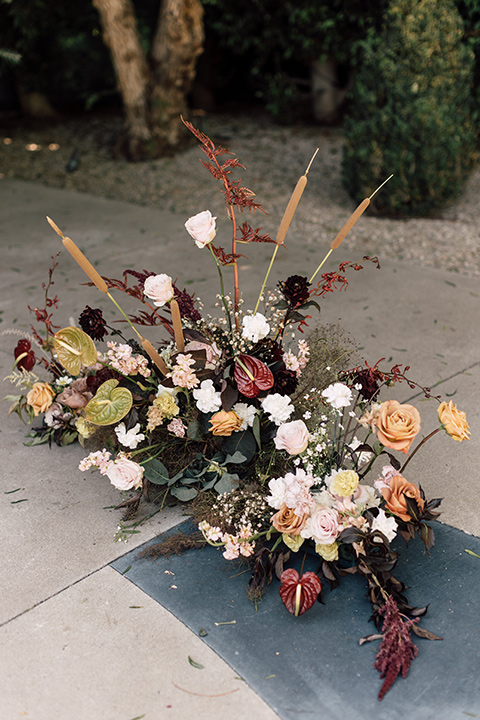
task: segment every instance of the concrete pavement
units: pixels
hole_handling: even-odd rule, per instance
[[[78,445],[66,448],[24,447],[26,429],[15,416],[6,418],[6,403],[0,422],[2,529],[2,602],[0,608],[0,718],[7,720],[30,718],[37,720],[131,720],[136,717],[211,720],[274,719],[276,715],[223,661],[179,621],[108,566],[111,561],[177,523],[182,517],[181,508],[167,509],[146,522],[127,545],[112,542],[119,516],[116,511],[103,509],[118,501],[118,492],[100,475],[81,473],[75,469],[84,452]],[[478,497],[478,461],[480,446],[480,324],[478,280],[398,263],[382,263],[381,248],[377,249],[382,269],[366,266],[362,272],[351,273],[348,291],[329,295],[322,303],[321,323],[339,322],[357,340],[370,364],[381,358],[411,366],[410,376],[466,411],[472,434],[471,441],[461,445],[439,433],[410,464],[410,479],[420,482],[430,497],[444,497],[442,521],[480,537]],[[101,274],[119,278],[125,268],[168,273],[212,308],[217,290],[217,275],[209,252],[197,250],[183,227],[186,217],[18,181],[0,180],[1,329],[28,330],[30,319],[26,305],[40,305],[51,256],[63,247],[44,219],[48,214],[82,249]],[[87,305],[105,307],[106,317],[118,316],[96,289],[82,286],[86,278],[73,260],[63,251],[54,281],[61,304],[55,318],[64,326]],[[289,239],[290,250],[280,253],[272,274],[271,285],[290,274],[308,274],[328,249],[314,244],[298,248]],[[240,264],[241,284],[247,308],[255,302],[272,249],[266,245],[249,245]],[[4,378],[10,370],[16,337],[1,335],[0,369]],[[435,403],[417,397],[424,433],[436,427]],[[218,243],[228,245],[228,221],[219,217]],[[418,393],[402,385],[394,397],[405,402]],[[332,269],[345,259],[340,249],[327,268]],[[189,656],[208,670],[200,674],[188,661]],[[3,395],[13,391],[5,382]],[[121,306],[130,307],[123,294]],[[192,207],[192,214],[204,209]]]

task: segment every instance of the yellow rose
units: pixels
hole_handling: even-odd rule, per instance
[[[338,552],[338,544],[336,541],[330,544],[316,544],[315,549],[316,553],[320,555],[325,561],[330,562],[338,560],[339,555]]]
[[[97,426],[87,421],[86,421],[84,417],[78,417],[75,424],[77,431],[82,438],[87,439],[92,436],[96,432]]]
[[[232,432],[240,430],[243,423],[242,419],[233,411],[219,411],[213,415],[209,422],[211,426],[211,432],[217,436],[230,436]]]
[[[469,439],[470,431],[465,412],[459,411],[452,401],[448,402],[450,403],[442,402],[438,409],[438,414],[440,422],[447,433],[455,440],[460,442],[465,439]]]
[[[338,495],[342,497],[349,497],[356,489],[359,482],[359,476],[354,470],[347,470],[338,473],[333,479],[329,487],[330,492],[335,495]]]
[[[55,396],[55,392],[48,383],[43,383],[37,382],[33,384],[32,388],[27,395],[27,403],[33,408],[35,417],[41,413],[45,412],[52,404]]]

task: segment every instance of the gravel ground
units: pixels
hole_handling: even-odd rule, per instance
[[[203,156],[196,143],[175,157],[135,164],[114,158],[115,139],[121,128],[121,118],[114,114],[100,114],[32,124],[19,124],[14,117],[4,117],[0,137],[0,178],[16,178],[181,213],[186,218],[206,208],[218,215],[224,211],[223,197],[213,179],[198,160]],[[274,235],[292,189],[318,146],[319,152],[309,174],[309,181],[288,236],[296,241],[328,245],[354,208],[341,183],[342,134],[340,129],[311,126],[280,127],[274,125],[261,113],[208,115],[198,118],[196,124],[218,144],[230,148],[247,168],[241,172],[242,184],[254,190],[268,215],[253,223]],[[436,219],[393,220],[364,216],[345,241],[342,259],[357,260],[366,254],[401,260],[470,276],[480,276],[480,167],[472,173],[461,197]],[[75,172],[67,173],[65,167],[75,149],[78,153],[79,165]]]

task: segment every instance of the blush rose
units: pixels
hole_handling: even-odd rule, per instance
[[[186,221],[185,226],[188,232],[194,240],[198,248],[203,248],[213,240],[216,234],[216,224],[215,226],[216,217],[212,217],[211,212],[207,210],[201,212],[190,218]]]
[[[113,485],[118,489],[123,491],[127,490],[140,488],[142,484],[144,469],[137,463],[125,457],[118,457],[115,461],[110,463],[107,467],[105,473]]]
[[[150,299],[154,301],[154,306],[161,307],[171,300],[174,296],[174,292],[171,277],[165,274],[158,274],[160,275],[151,276],[146,279],[144,285],[144,294]]]
[[[297,420],[291,422],[285,423],[279,426],[277,433],[274,439],[275,446],[277,450],[285,450],[291,455],[297,455],[305,451],[308,445],[310,434],[306,425],[302,420]]]

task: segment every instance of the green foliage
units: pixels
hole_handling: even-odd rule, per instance
[[[217,45],[230,52],[234,60],[239,57],[243,73],[248,72],[254,91],[275,117],[289,120],[299,97],[299,86],[308,85],[311,63],[316,60],[324,60],[331,53],[339,63],[351,64],[357,41],[363,38],[368,28],[380,22],[385,0],[352,0],[347,4],[340,0],[326,0],[319,2],[312,0],[246,0],[240,3],[235,0],[202,0],[206,10],[205,19],[207,35],[214,37]]]
[[[476,139],[471,113],[472,53],[462,42],[462,22],[453,2],[430,0],[391,0],[380,34],[369,33],[361,48],[361,59],[351,96],[350,113],[344,128],[345,143],[343,163],[344,183],[353,198],[359,201],[370,194],[388,175],[394,173],[387,190],[376,197],[375,212],[387,215],[425,215],[442,206],[460,192],[464,181],[476,158]]]

